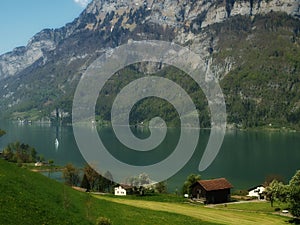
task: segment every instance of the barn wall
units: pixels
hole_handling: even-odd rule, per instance
[[[199,184],[198,184],[193,187],[192,188],[192,198],[205,198],[207,204],[222,203],[230,201],[230,189],[217,190],[213,191],[207,191]]]
[[[206,203],[210,204],[211,203],[222,203],[230,201],[230,189],[223,189],[225,190],[221,190],[211,191],[206,193]]]

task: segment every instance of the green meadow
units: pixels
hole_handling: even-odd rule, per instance
[[[258,207],[252,203],[239,204],[216,207],[206,207],[200,204],[193,204],[179,197],[170,195],[160,195],[141,197],[133,196],[117,197],[110,195],[95,195],[77,191],[63,184],[48,178],[40,174],[18,166],[0,159],[0,224],[10,225],[20,224],[24,225],[29,224],[95,224],[98,217],[105,217],[110,219],[114,225],[157,225],[165,224],[180,225],[184,224],[199,225],[203,224],[207,225],[220,224],[260,224],[269,225],[288,224],[289,218],[273,214],[275,213],[268,203],[263,203]]]
[[[175,213],[145,209],[138,207],[116,203],[102,199],[98,199],[87,193],[79,192],[71,188],[56,181],[50,179],[38,173],[32,172],[24,168],[19,168],[16,164],[10,163],[0,159],[0,225],[31,224],[52,224],[56,225],[63,224],[95,224],[97,218],[101,216],[109,218],[115,225],[132,225],[175,224],[186,224],[191,225],[206,224],[211,225],[216,224],[179,214]]]

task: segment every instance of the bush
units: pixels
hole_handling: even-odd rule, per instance
[[[278,208],[273,209],[277,212],[281,210],[281,209],[277,207]]]
[[[96,222],[96,225],[112,225],[112,223],[110,219],[103,217],[99,217]]]

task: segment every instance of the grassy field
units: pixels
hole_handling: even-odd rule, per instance
[[[0,159],[0,225],[31,224],[95,224],[96,219],[101,216],[111,219],[114,225],[180,225],[184,224],[189,225],[196,225],[237,224],[241,225],[256,224],[271,225],[288,224],[288,218],[272,214],[268,204],[259,205],[250,203],[244,204],[228,205],[225,210],[221,205],[220,208],[210,208],[189,203],[183,199],[172,195],[156,195],[143,197],[135,196],[127,196],[122,198],[113,196],[93,195],[86,193],[76,191],[71,188],[37,173],[32,172],[25,168],[19,168],[16,164],[10,163]]]
[[[233,204],[219,205],[215,207],[218,208],[226,210],[240,210],[244,211],[257,212],[274,213],[275,209],[275,208],[279,208],[281,210],[286,209],[288,205],[287,204],[275,202],[272,208],[270,204],[271,203],[264,201],[260,201],[262,202],[249,202],[243,203]]]
[[[239,211],[235,210],[223,210],[219,208],[209,208],[202,205],[194,205],[186,203],[176,203],[152,201],[139,200],[135,199],[128,199],[125,197],[119,198],[107,196],[97,196],[96,197],[100,199],[122,204],[128,205],[141,208],[146,209],[175,213],[188,216],[194,218],[215,223],[235,225],[252,225],[256,224],[271,225],[288,224],[289,218],[284,217],[272,214],[269,212],[253,212],[253,205],[250,205],[250,208],[247,209],[246,203],[244,209]],[[264,207],[267,208],[266,204]]]
[[[24,225],[49,224],[57,225],[64,224],[74,224],[78,225],[85,224],[95,224],[96,219],[101,216],[111,219],[114,225],[155,225],[165,224],[210,225],[219,224],[170,212],[145,209],[116,203],[103,199],[99,200],[87,193],[82,193],[37,173],[32,172],[24,168],[19,168],[16,164],[8,163],[0,158],[0,225],[13,225],[20,224]]]
[[[178,195],[172,194],[168,194],[150,193],[152,194],[147,194],[143,196],[137,195],[127,195],[126,198],[128,200],[136,200],[151,201],[160,202],[179,203],[185,203],[189,202],[187,199],[182,197]],[[116,196],[112,194],[109,194],[104,196],[109,196],[111,198],[121,199],[120,198],[120,196]]]

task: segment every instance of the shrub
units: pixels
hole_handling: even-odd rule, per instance
[[[99,217],[96,222],[96,225],[112,225],[112,223],[110,219],[103,217]]]

